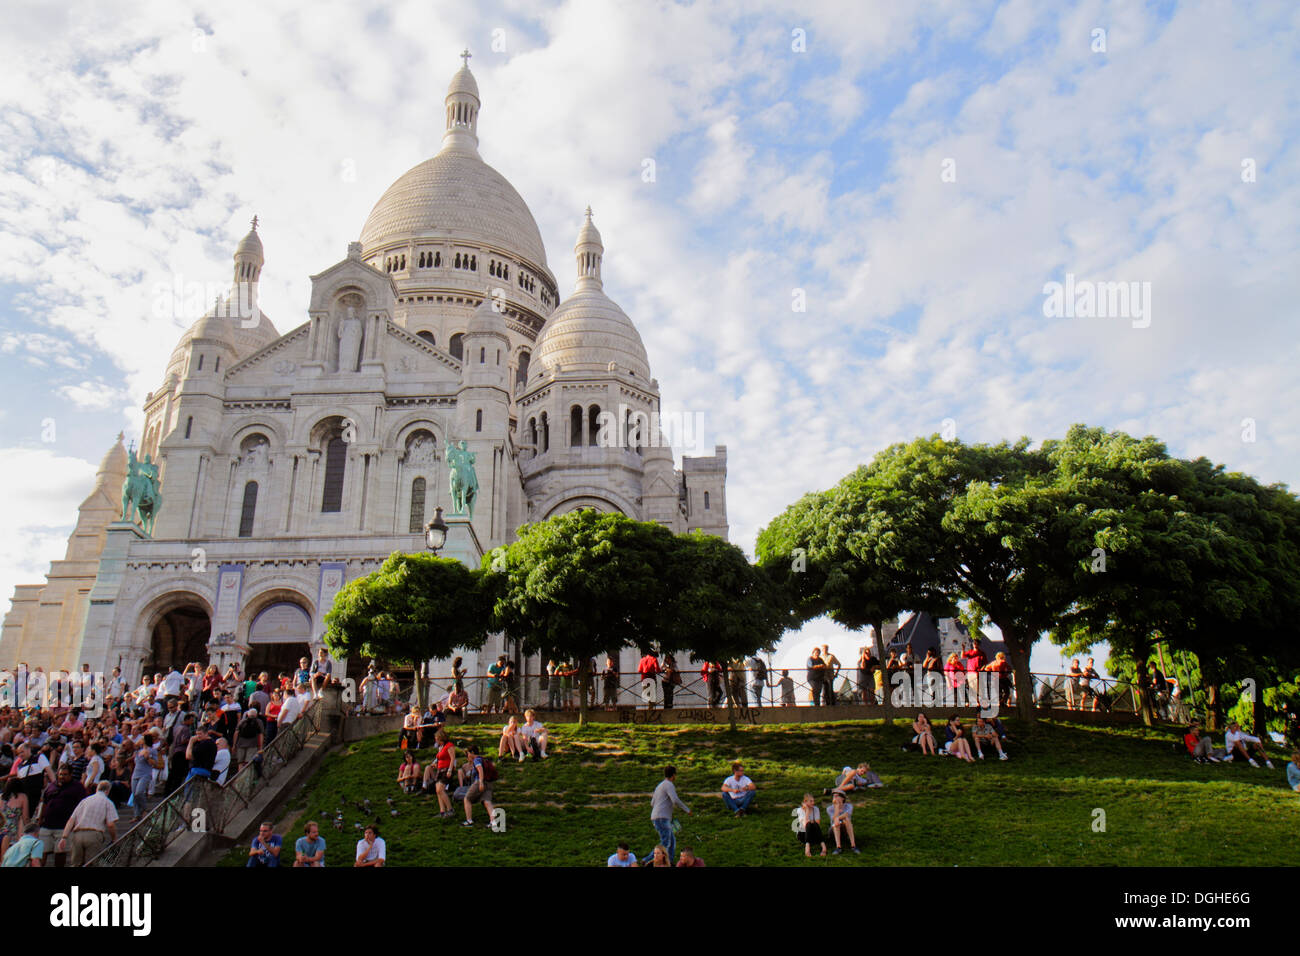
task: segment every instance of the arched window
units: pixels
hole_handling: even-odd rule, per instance
[[[529,423],[529,440],[535,447],[535,451],[541,451],[538,445],[539,437],[536,418],[530,418]]]
[[[477,263],[476,256],[470,256],[470,263],[469,267],[471,271],[477,271]]]
[[[413,534],[422,533],[424,528],[424,521],[426,490],[426,480],[422,477],[417,477],[412,481],[408,531]]]
[[[463,360],[463,333],[457,333],[452,335],[449,344],[449,350],[451,355],[458,360]]]
[[[485,364],[485,347],[480,347],[480,364]]]
[[[435,267],[440,267],[441,263],[441,259],[440,252],[435,251],[434,256],[434,263],[433,263]]]
[[[238,536],[243,538],[252,537],[258,490],[258,482],[250,481],[245,484]]]
[[[455,268],[461,268],[461,256],[458,252],[455,256],[454,265]]]
[[[340,513],[343,492],[347,450],[347,445],[340,433],[327,441],[325,452],[325,468],[321,512],[326,513]]]
[[[431,345],[437,345],[433,333],[427,330],[423,330],[417,333],[417,337],[426,341]]]
[[[581,446],[583,442],[583,413],[580,406],[573,406],[571,412],[570,447],[577,447]]]
[[[710,495],[708,491],[705,491],[703,495],[704,503],[704,509],[709,511],[710,507]]]
[[[588,445],[593,446],[598,444],[599,429],[600,407],[597,405],[591,405],[588,411],[589,418],[588,429]]]
[[[549,450],[549,424],[547,415],[544,411],[541,416],[541,449],[544,453]]]
[[[483,423],[483,412],[481,408],[476,411],[476,424],[475,428],[476,432],[481,432]]]
[[[203,368],[204,358],[204,354],[199,354],[198,361],[197,370],[201,371]]]
[[[193,420],[193,416],[187,417],[184,435],[185,439],[190,439],[191,435]]]

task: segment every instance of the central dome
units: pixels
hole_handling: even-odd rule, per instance
[[[440,237],[487,245],[512,253],[540,268],[546,268],[546,255],[540,232],[527,204],[505,178],[473,152],[449,147],[405,173],[385,191],[370,213],[360,235],[364,256],[369,256],[390,242],[418,237]]]
[[[452,78],[446,98],[446,128],[440,153],[408,170],[388,188],[370,212],[360,235],[364,257],[370,257],[391,244],[418,238],[456,239],[472,245],[486,245],[524,260],[538,270],[546,270],[546,256],[539,229],[527,205],[510,183],[482,160],[477,151],[477,121],[480,104],[477,84],[466,65]]]

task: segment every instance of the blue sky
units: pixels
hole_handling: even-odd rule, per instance
[[[443,91],[466,46],[482,92],[480,151],[530,203],[562,291],[573,287],[572,240],[589,203],[606,242],[605,287],[639,326],[668,411],[705,414],[700,452],[728,445],[731,537],[750,551],[758,528],[805,491],[826,487],[886,445],[953,424],[963,441],[1054,437],[1076,420],[1163,438],[1177,455],[1205,455],[1270,482],[1297,480],[1297,252],[1298,10],[1294,4],[963,2],[918,4],[644,3],[355,3],[206,5],[147,2],[27,7],[0,39],[0,489],[9,503],[0,540],[0,591],[39,577],[62,548],[98,461],[120,429],[135,436],[145,395],[158,386],[170,351],[192,316],[156,308],[156,286],[227,281],[232,248],[256,212],[267,254],[261,301],[282,333],[303,322],[310,276],[341,258],[377,197],[403,171],[438,149]],[[1150,326],[1115,317],[1045,317],[1043,287],[1070,274],[1082,281],[1151,283]],[[819,621],[785,643],[792,658],[814,637],[848,660],[859,640]],[[1034,664],[1054,668],[1057,654],[1043,649]]]

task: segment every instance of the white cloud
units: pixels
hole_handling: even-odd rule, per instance
[[[122,390],[101,382],[84,381],[79,384],[61,386],[56,389],[56,393],[74,404],[79,410],[104,410],[120,403],[126,398]]]

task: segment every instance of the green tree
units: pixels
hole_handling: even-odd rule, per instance
[[[788,601],[769,576],[750,564],[740,548],[720,538],[697,531],[691,534],[675,536],[671,544],[669,577],[673,596],[659,642],[662,651],[691,651],[697,659],[724,662],[724,684],[731,730],[736,730],[735,704],[731,687],[732,659],[743,659],[761,650],[770,651],[785,631],[788,620]]]
[[[627,646],[649,647],[661,642],[673,599],[667,572],[674,535],[654,522],[639,522],[616,513],[599,513],[585,508],[521,527],[516,541],[484,556],[483,569],[491,596],[493,626],[522,643],[526,653],[577,661],[580,689],[579,723],[586,723],[591,658]]]
[[[451,656],[456,650],[480,648],[486,640],[488,604],[474,572],[459,561],[426,553],[407,554],[395,551],[376,571],[343,585],[326,617],[325,643],[337,658],[359,654],[411,665],[415,671],[418,700],[423,708],[428,692],[418,664],[433,658]]]

